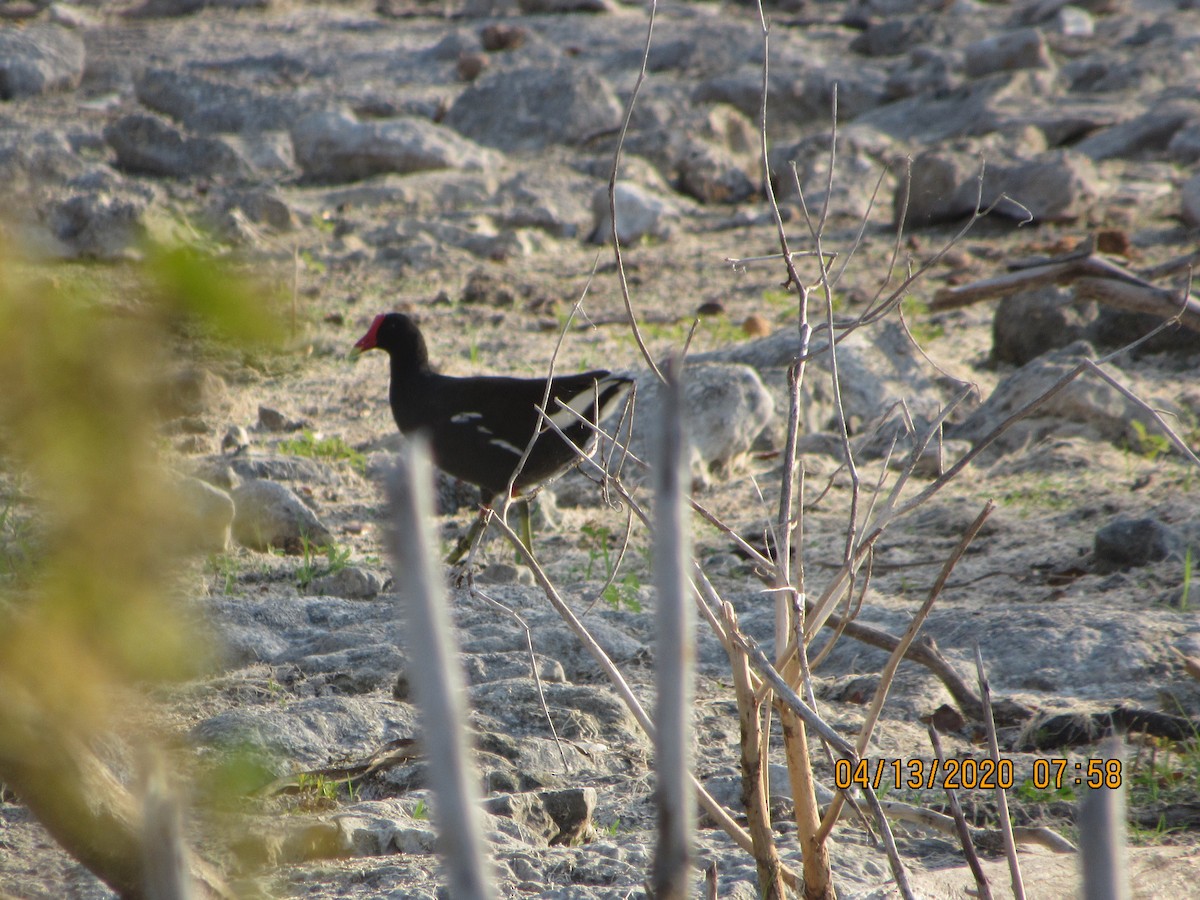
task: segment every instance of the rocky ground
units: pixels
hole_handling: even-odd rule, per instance
[[[162,428],[174,468],[188,475],[218,551],[189,576],[186,601],[215,640],[208,676],[154,693],[154,725],[202,779],[236,774],[246,792],[283,778],[232,815],[196,804],[196,836],[247,896],[441,897],[423,760],[405,742],[421,736],[409,695],[391,569],[382,547],[382,479],[397,446],[381,353],[351,364],[346,353],[377,312],[394,309],[419,315],[436,364],[449,373],[544,374],[573,303],[587,295],[555,361],[559,371],[605,366],[639,377],[638,439],[653,416],[653,384],[627,323],[608,233],[606,188],[622,116],[641,67],[649,11],[599,0],[466,0],[462,4],[149,1],[138,7],[0,2],[0,159],[9,239],[73,277],[119,287],[148,238],[201,244],[285,295],[289,349],[267,361],[193,349],[169,375],[175,403]],[[896,311],[839,345],[842,401],[860,476],[859,526],[881,509],[911,442],[895,403],[919,431],[969,385],[943,432],[947,464],[1074,367],[1140,336],[1147,322],[1107,307],[1083,286],[1044,286],[996,301],[932,310],[937,291],[1002,274],[1013,261],[1066,254],[1091,238],[1104,258],[1171,291],[1183,288],[1200,221],[1200,10],[1186,0],[996,3],[873,0],[772,4],[767,129],[775,187],[793,251],[815,249],[795,187],[798,180],[833,261],[832,311],[842,320],[863,314],[929,260]],[[1198,470],[1160,434],[1152,414],[1088,374],[1006,433],[928,503],[896,523],[877,544],[858,621],[900,635],[969,522],[991,498],[998,506],[950,578],[924,629],[965,677],[980,644],[996,697],[1037,715],[1107,713],[1118,707],[1167,713],[1194,734],[1200,691],[1187,662],[1200,657],[1192,561],[1200,550]],[[758,145],[763,40],[756,8],[742,4],[661,3],[619,174],[618,211],[629,291],[656,359],[681,347],[700,311],[688,368],[695,496],[741,534],[760,536],[777,503],[797,295],[784,289],[777,232],[762,192]],[[614,898],[641,896],[653,850],[652,748],[601,673],[499,539],[477,558],[475,587],[452,590],[499,880],[504,896]],[[550,576],[647,703],[655,658],[649,536],[637,526],[618,565],[627,514],[574,474],[540,496],[535,547]],[[1127,764],[1135,896],[1192,896],[1199,775],[1194,744],[1135,736]],[[824,357],[810,366],[802,392],[805,584],[818,597],[842,560],[852,493]],[[947,753],[981,759],[980,732],[926,667],[902,664],[869,750],[872,759],[930,759],[923,718],[937,711]],[[1194,449],[1200,442],[1200,337],[1182,328],[1106,365],[1110,374],[1158,410]],[[0,806],[0,891],[23,898],[113,896],[53,844],[11,793]],[[1034,719],[1014,714],[1000,730],[1017,824],[1045,824],[1073,839],[1080,788],[1035,789],[1035,758],[1085,763],[1100,751],[1086,739],[1051,748]],[[737,717],[725,651],[706,633],[699,642],[696,769],[711,793],[738,812]],[[813,673],[821,713],[846,737],[857,735],[887,653],[842,636]],[[747,631],[770,652],[774,609],[753,566],[720,531],[696,523],[697,554]],[[953,837],[897,823],[899,850],[921,896],[961,896],[972,883]],[[886,859],[856,823],[831,838],[841,896],[894,896]],[[757,897],[753,862],[707,819],[698,838],[700,866],[716,863],[720,898]],[[1029,896],[1062,897],[1078,888],[1076,856],[1023,851]],[[478,496],[443,480],[439,525],[447,548],[469,524]],[[799,868],[784,777],[772,806],[783,857]],[[976,825],[995,826],[995,799],[977,790],[962,799]],[[945,793],[899,788],[884,797],[944,809]],[[933,483],[936,458],[924,458],[905,497]],[[828,178],[835,84],[837,105],[836,171]],[[1008,884],[1003,860],[986,861],[997,892]],[[530,666],[540,672],[554,733],[541,709]],[[797,256],[802,278],[820,282],[813,256]],[[978,201],[994,211],[961,233]],[[824,319],[826,295],[815,289],[813,317]],[[222,850],[213,833],[244,835]]]

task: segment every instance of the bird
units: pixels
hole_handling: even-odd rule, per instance
[[[356,354],[378,349],[390,355],[389,403],[397,428],[407,436],[424,432],[436,464],[442,471],[481,488],[489,507],[509,491],[514,499],[526,497],[579,462],[579,451],[591,453],[597,433],[584,422],[596,426],[617,408],[633,385],[632,379],[603,369],[550,378],[547,400],[547,379],[492,376],[455,377],[438,373],[431,366],[425,339],[415,320],[403,313],[378,314],[354,347]],[[539,410],[545,401],[546,415],[562,433],[543,423]],[[536,432],[537,438],[522,466],[521,461]]]

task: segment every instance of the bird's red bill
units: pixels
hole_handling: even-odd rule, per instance
[[[377,345],[377,333],[385,317],[385,314],[379,314],[373,321],[368,331],[354,346],[355,350],[364,351],[374,349]]]

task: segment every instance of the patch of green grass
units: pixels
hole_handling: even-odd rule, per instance
[[[1172,446],[1170,440],[1163,434],[1156,432],[1150,432],[1145,424],[1134,418],[1130,423],[1135,433],[1135,439],[1129,443],[1128,449],[1153,463],[1160,457],[1169,454]]]
[[[302,535],[302,554],[300,563],[297,569],[297,583],[301,589],[307,589],[316,578],[334,574],[346,568],[350,561],[351,552],[350,548],[339,548],[335,545],[319,546],[312,543]],[[325,562],[320,561],[323,554]]]
[[[1017,797],[1025,802],[1043,804],[1058,801],[1075,801],[1076,793],[1072,786],[1064,783],[1053,790],[1047,789],[1040,789],[1034,786],[1032,779],[1026,779],[1016,790]]]
[[[1070,491],[1052,477],[1046,476],[1034,481],[1021,484],[1002,493],[999,498],[1006,504],[1022,510],[1024,515],[1033,510],[1061,510],[1069,508],[1073,502]]]
[[[608,585],[603,594],[603,599],[615,610],[625,607],[634,612],[642,612],[642,606],[637,596],[641,586],[640,578],[633,572],[627,572],[621,580]]]
[[[333,462],[344,461],[360,473],[366,470],[366,459],[364,455],[351,447],[339,436],[321,437],[309,429],[304,429],[300,436],[282,441],[278,445],[279,452]]]
[[[925,344],[943,336],[945,332],[943,325],[930,320],[930,310],[928,304],[914,296],[910,295],[902,300],[900,306],[901,312],[912,336],[920,344]]]
[[[221,592],[227,596],[231,595],[238,577],[236,556],[227,552],[213,555],[209,557],[207,567],[208,572],[216,576],[221,584]]]
[[[419,799],[413,808],[411,814],[414,819],[423,820],[428,820],[429,816],[429,810],[425,800],[423,799]]]

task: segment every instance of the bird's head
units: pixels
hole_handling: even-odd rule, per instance
[[[428,365],[427,351],[424,339],[415,322],[406,315],[398,313],[387,313],[376,316],[365,335],[356,342],[351,352],[354,357],[364,352],[375,349],[385,350],[394,359],[399,359],[418,368]]]

